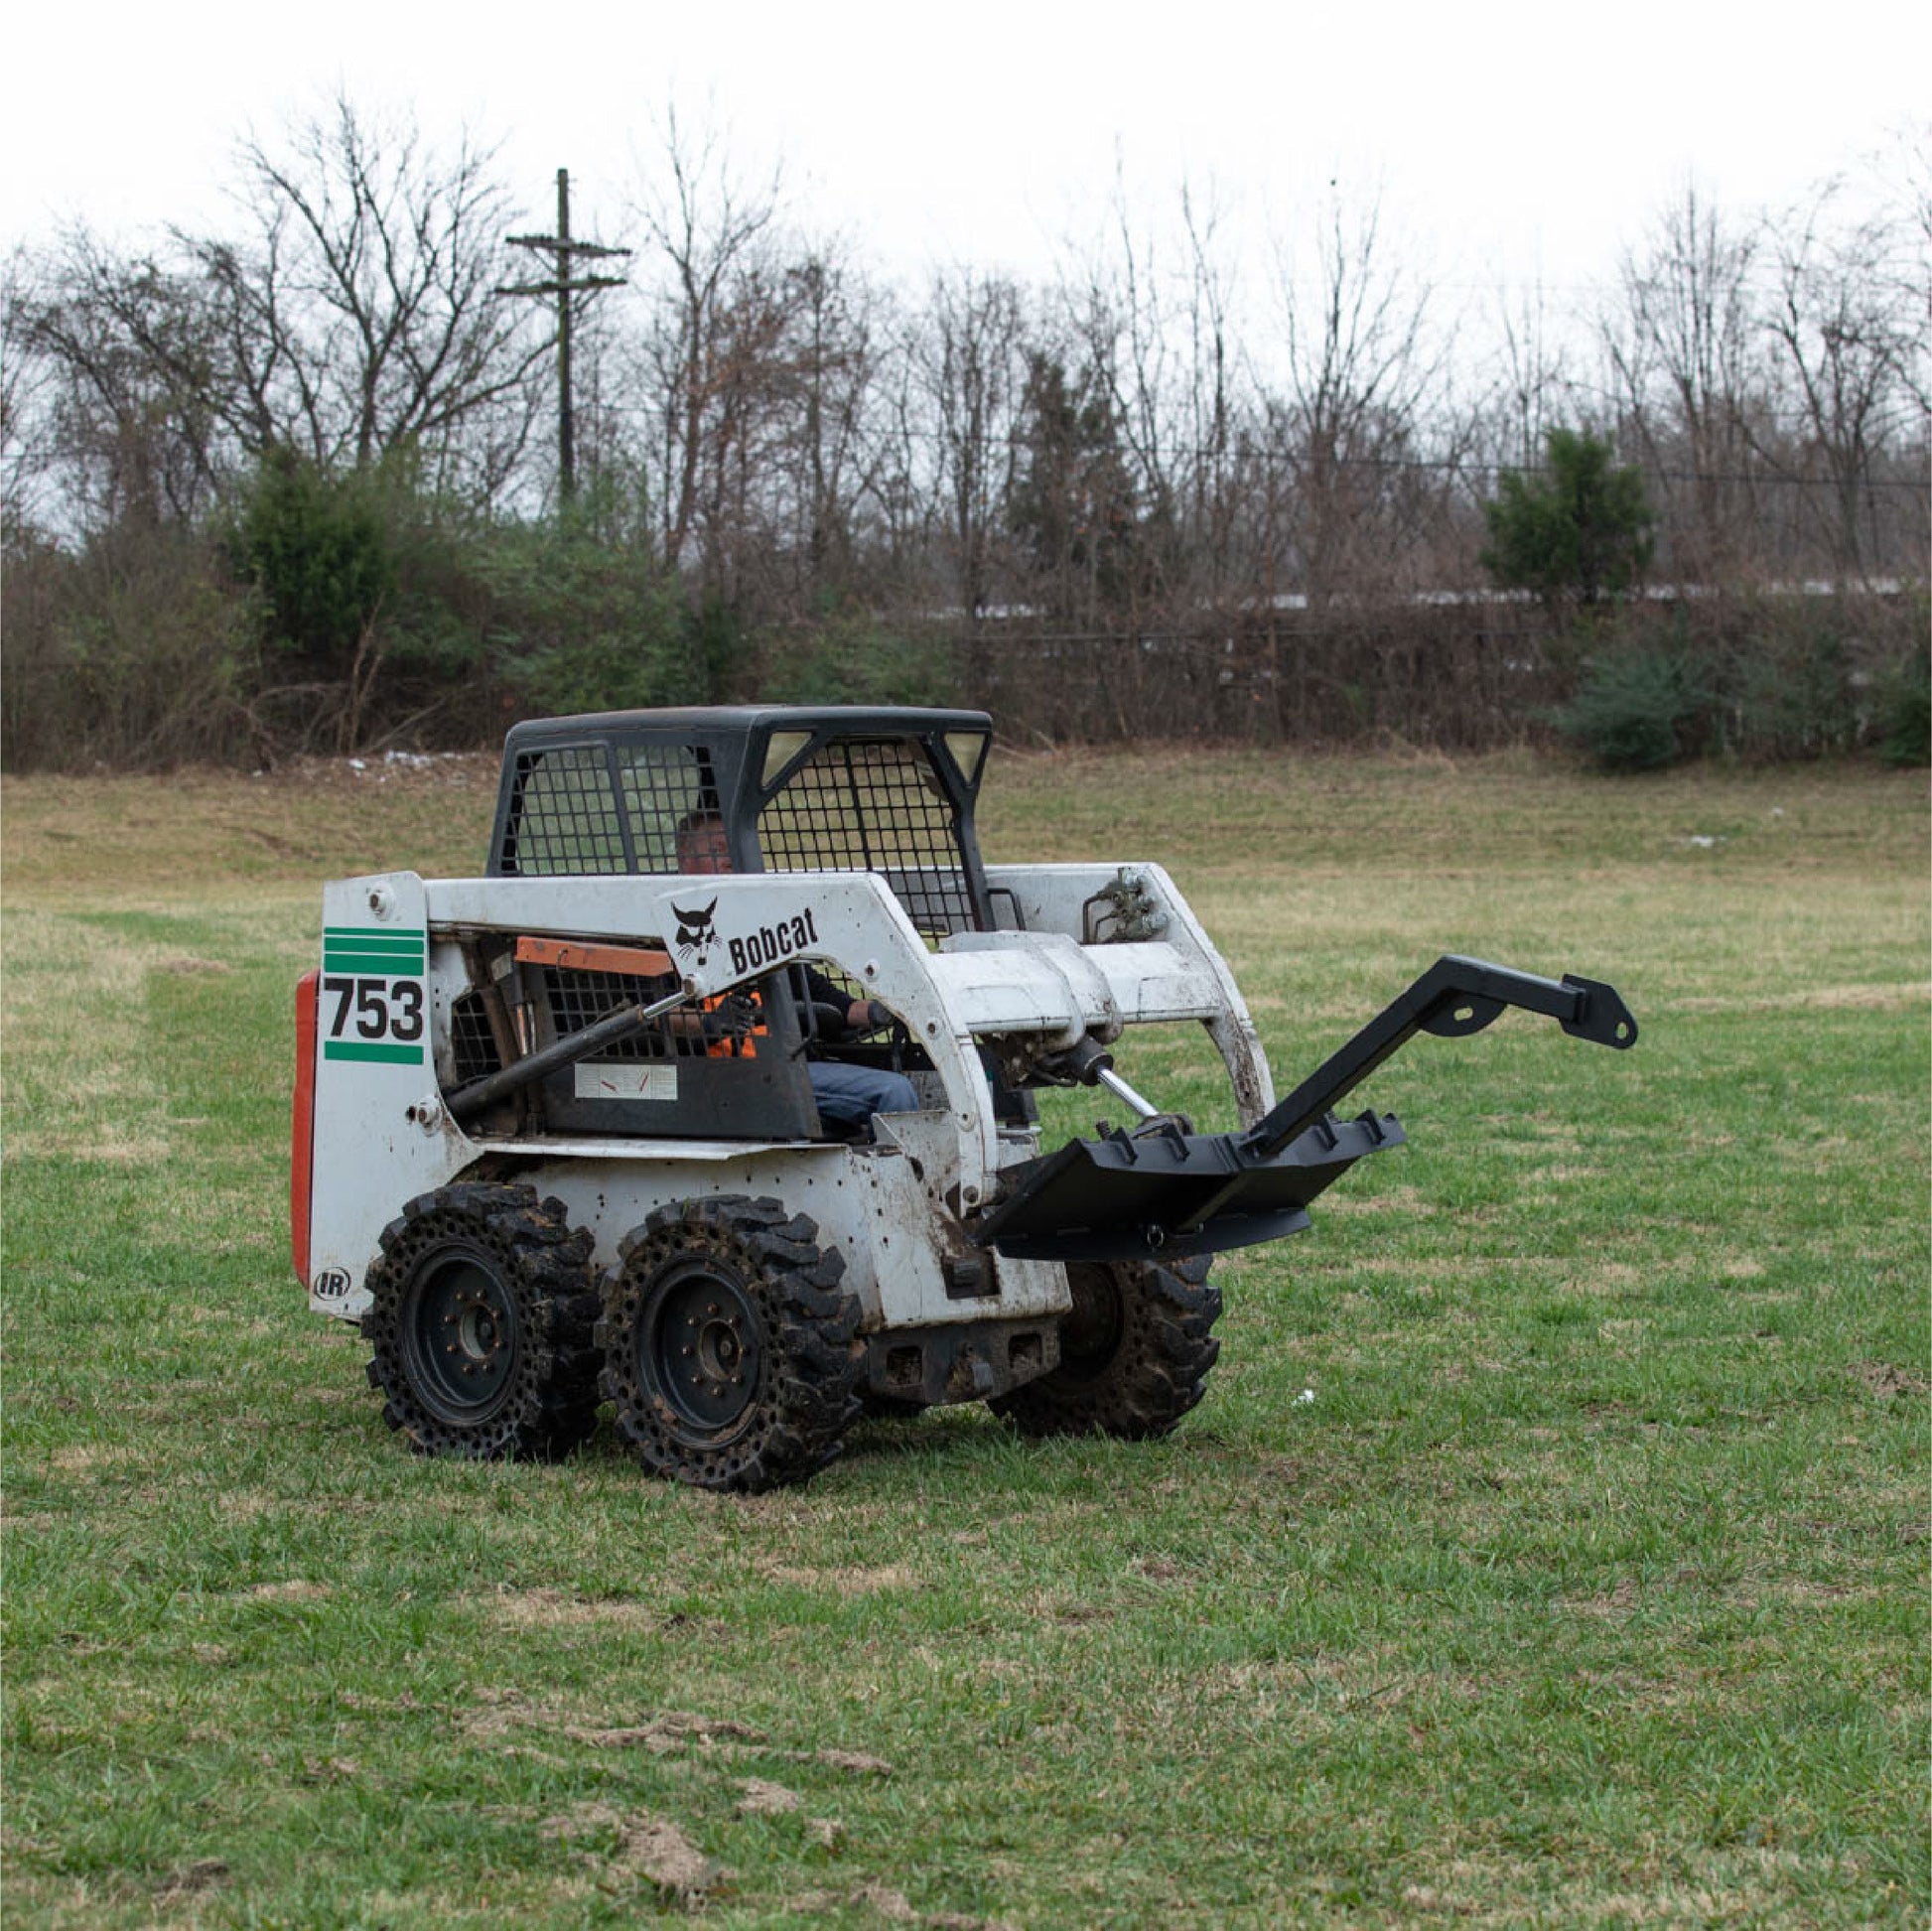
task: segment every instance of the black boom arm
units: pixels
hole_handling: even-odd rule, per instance
[[[1267,1160],[1291,1144],[1421,1031],[1440,1036],[1462,1037],[1483,1030],[1509,1005],[1554,1018],[1567,1034],[1621,1050],[1635,1044],[1638,1027],[1620,996],[1609,985],[1567,974],[1559,981],[1460,955],[1445,955],[1241,1138],[1243,1151]]]

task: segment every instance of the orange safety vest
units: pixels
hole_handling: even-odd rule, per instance
[[[753,1001],[759,1016],[750,1033],[741,1036],[726,1035],[707,1040],[705,1049],[707,1057],[722,1058],[755,1058],[757,1054],[757,1040],[767,1034],[760,1005]],[[704,1001],[702,1010],[707,1014],[721,1010],[731,998],[745,995],[727,995]]]

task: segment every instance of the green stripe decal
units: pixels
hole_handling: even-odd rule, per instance
[[[407,1064],[422,1064],[425,1058],[421,1045],[347,1040],[327,1040],[324,1046],[325,1059]]]
[[[358,972],[372,975],[421,976],[427,968],[427,932],[422,929],[395,931],[361,927],[325,927],[322,935],[325,972]]]

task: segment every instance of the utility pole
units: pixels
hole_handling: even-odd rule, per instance
[[[561,498],[567,502],[575,496],[575,450],[572,393],[572,339],[573,297],[622,285],[621,278],[589,275],[572,277],[573,258],[596,260],[628,256],[631,251],[573,239],[570,227],[568,169],[560,168],[557,173],[557,234],[505,237],[510,245],[553,253],[556,265],[553,280],[497,288],[498,294],[524,296],[555,295],[558,313],[557,358],[559,389],[559,467]]]

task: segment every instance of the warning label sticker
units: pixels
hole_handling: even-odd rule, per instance
[[[677,1098],[677,1068],[675,1064],[594,1064],[581,1061],[574,1067],[576,1096],[581,1099],[637,1099],[672,1102]]]

